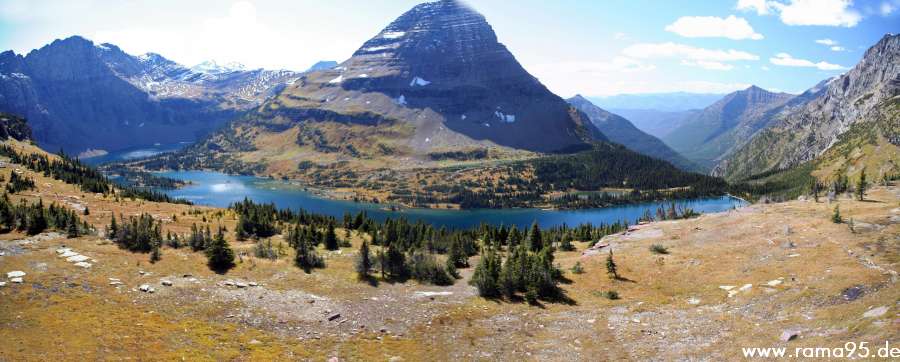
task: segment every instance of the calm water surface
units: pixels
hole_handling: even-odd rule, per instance
[[[475,226],[483,222],[493,224],[515,225],[524,228],[536,220],[543,228],[565,224],[572,226],[584,223],[612,223],[618,221],[636,222],[648,209],[652,214],[661,206],[667,206],[671,203],[650,203],[612,207],[599,209],[571,210],[510,209],[496,210],[492,209],[464,210],[405,209],[398,211],[385,210],[385,205],[326,199],[283,182],[249,176],[233,176],[215,172],[199,171],[176,171],[159,173],[163,176],[193,182],[189,186],[174,190],[163,190],[171,196],[186,199],[200,205],[226,207],[247,197],[259,203],[274,203],[280,208],[300,209],[341,218],[346,212],[355,213],[365,211],[376,220],[403,217],[413,220],[420,220],[439,226],[446,226],[450,228],[465,228]],[[747,205],[744,201],[729,197],[677,201],[677,203],[701,213],[720,212]]]

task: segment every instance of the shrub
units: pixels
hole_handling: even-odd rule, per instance
[[[575,274],[583,274],[584,272],[583,268],[579,260],[571,269],[572,273]]]
[[[655,254],[659,254],[664,255],[669,254],[669,250],[667,248],[660,244],[654,244],[650,246],[650,251]]]

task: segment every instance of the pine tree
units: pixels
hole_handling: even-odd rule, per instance
[[[317,255],[314,242],[308,234],[301,235],[301,233],[297,231],[296,236],[300,239],[295,241],[296,248],[295,249],[296,253],[295,260],[296,265],[301,268],[307,273],[309,273],[315,268],[324,268],[325,266],[324,259]]]
[[[484,254],[476,267],[470,283],[477,288],[480,296],[490,298],[499,296],[501,291],[500,289],[499,278],[501,269],[499,256],[490,248]]]
[[[562,238],[561,242],[560,243],[560,250],[565,251],[574,251],[575,249],[574,245],[572,243],[573,239],[571,234],[570,233],[566,233]]]
[[[458,239],[454,239],[450,244],[447,256],[448,260],[448,264],[452,263],[455,268],[463,268],[468,267],[468,258],[465,254],[462,248]]]
[[[327,250],[338,250],[339,248],[337,237],[335,231],[335,227],[333,223],[329,223],[326,232],[323,236],[322,242]]]
[[[206,252],[210,269],[219,273],[223,273],[234,267],[234,260],[235,256],[233,251],[230,247],[224,236],[224,232],[222,228],[220,228],[215,237],[211,241],[207,247]]]
[[[865,197],[865,193],[867,188],[868,188],[868,184],[865,166],[861,171],[860,177],[858,182],[856,191],[857,193],[857,197],[859,201],[863,201]]]
[[[451,277],[455,279],[459,279],[461,277],[458,271],[458,269],[456,265],[456,262],[448,257],[446,260],[445,265],[446,270]]]
[[[831,219],[833,223],[838,224],[842,223],[843,221],[841,214],[840,215],[839,205],[836,205],[834,209],[833,214]]]
[[[159,243],[155,242],[152,245],[150,260],[151,263],[155,263],[161,260],[161,254],[160,247]]]
[[[611,249],[610,251],[606,261],[606,266],[608,274],[611,279],[618,279],[620,278],[617,270],[617,265],[614,260],[613,256],[613,252]]]
[[[406,258],[405,256],[396,245],[396,243],[393,243],[388,246],[386,254],[387,268],[388,275],[392,278],[397,279],[403,279],[407,277],[408,273],[408,269],[406,263]]]
[[[118,227],[116,219],[113,213],[111,216],[111,220],[110,224],[107,229],[107,237],[110,238],[115,238],[118,233]]]
[[[536,221],[532,225],[528,237],[528,243],[529,247],[532,252],[537,252],[543,249],[543,243],[542,238],[541,231]]]
[[[357,259],[356,267],[356,271],[359,279],[365,280],[371,278],[369,273],[372,267],[372,262],[370,257],[370,253],[368,241],[363,241],[362,245],[360,246],[359,255]]]
[[[70,219],[68,223],[67,230],[67,237],[71,239],[76,238],[80,236],[78,224],[77,220]]]

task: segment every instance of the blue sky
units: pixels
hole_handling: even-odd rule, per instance
[[[676,91],[722,93],[755,85],[774,90],[799,93],[818,82],[841,73],[856,64],[866,49],[889,32],[900,32],[900,0],[737,0],[715,1],[567,0],[468,0],[469,4],[485,15],[500,37],[525,67],[559,95],[568,97],[576,93],[593,96],[629,93],[655,93]],[[256,1],[168,0],[146,1],[80,0],[0,0],[0,48],[26,53],[55,39],[77,34],[99,42],[112,42],[133,55],[152,51],[189,66],[211,58],[220,62],[239,62],[251,67],[281,68],[302,70],[318,60],[343,60],[396,17],[421,1],[409,0],[260,0]]]

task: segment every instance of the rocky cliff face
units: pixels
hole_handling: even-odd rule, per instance
[[[696,165],[686,159],[670,148],[657,138],[645,133],[633,125],[629,120],[598,107],[580,95],[566,100],[572,105],[585,114],[602,133],[608,137],[610,141],[621,144],[633,151],[649,156],[667,161],[684,170],[693,171],[697,169]]]
[[[0,54],[0,110],[24,116],[31,121],[37,142],[47,149],[62,149],[75,154],[89,148],[111,150],[150,144],[191,141],[217,127],[241,112],[257,104],[298,76],[292,72],[256,70],[249,71],[203,72],[187,68],[153,53],[137,57],[127,54],[112,44],[95,44],[78,36],[56,41],[23,57],[10,51]]]
[[[32,131],[23,118],[13,115],[0,113],[0,141],[4,141],[10,138],[20,141],[31,140],[32,138]]]
[[[728,94],[719,101],[686,119],[680,127],[665,137],[665,142],[689,159],[709,169],[740,146],[767,125],[771,113],[789,101],[793,96],[788,94],[769,92],[753,85],[748,89]]]
[[[868,50],[861,61],[851,70],[845,74],[822,83],[804,94],[804,98],[785,107],[773,116],[769,127],[754,138],[731,157],[719,164],[715,172],[731,179],[739,179],[767,171],[788,168],[817,158],[839,141],[840,137],[858,123],[871,122],[872,127],[884,128],[883,136],[889,139],[897,138],[891,134],[897,127],[898,121],[892,112],[896,107],[900,93],[900,35],[889,34]]]

